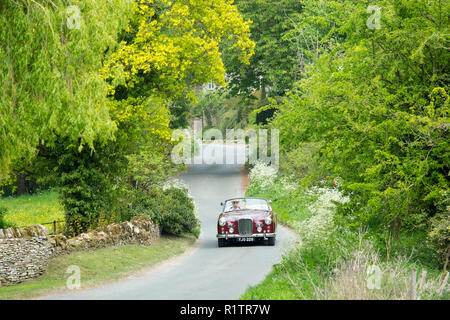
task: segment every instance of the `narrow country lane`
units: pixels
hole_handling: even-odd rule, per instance
[[[216,223],[218,214],[221,209],[220,202],[227,198],[244,195],[243,176],[238,165],[212,165],[200,164],[191,166],[190,170],[180,177],[189,187],[191,194],[195,200],[201,222],[201,235],[197,246],[191,254],[157,271],[142,274],[137,277],[116,282],[91,289],[83,289],[79,291],[47,298],[58,299],[208,299],[237,299],[250,286],[261,282],[270,271],[273,264],[280,260],[282,253],[290,244],[293,237],[290,231],[280,226],[278,230],[277,244],[273,247],[261,245],[237,246],[218,248],[216,236]],[[222,148],[224,145],[216,145],[215,148]]]

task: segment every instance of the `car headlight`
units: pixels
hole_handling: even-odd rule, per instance
[[[219,226],[224,227],[226,224],[226,219],[222,217],[219,219]]]
[[[257,232],[260,232],[258,233],[262,232],[262,227],[260,226],[257,227]]]
[[[229,233],[232,233],[230,234],[234,233],[234,228],[230,227],[229,229]]]
[[[272,224],[272,219],[269,215],[269,217],[266,217],[265,220],[265,224],[268,225]]]

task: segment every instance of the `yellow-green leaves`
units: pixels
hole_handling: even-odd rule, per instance
[[[249,38],[249,23],[244,21],[231,1],[222,0],[218,1],[188,0],[169,1],[165,0],[155,1],[149,1],[137,0],[135,7],[138,24],[135,37],[131,43],[124,43],[119,51],[113,55],[111,60],[105,68],[105,77],[113,81],[117,78],[123,79],[130,88],[140,81],[139,77],[147,75],[154,77],[154,84],[159,94],[168,97],[179,96],[194,85],[212,81],[220,85],[225,85],[224,75],[225,71],[219,49],[224,39],[232,39],[227,49],[240,51],[241,62],[247,63],[253,52],[254,43]],[[115,87],[113,82],[111,90]]]
[[[231,1],[180,0],[176,1],[132,0],[74,0],[69,3],[63,0],[45,1],[24,0],[16,1],[6,0],[0,8],[0,132],[0,176],[6,175],[10,164],[23,158],[29,160],[35,155],[37,145],[43,144],[51,147],[58,137],[69,139],[71,145],[79,147],[87,143],[92,149],[94,141],[103,142],[115,138],[116,126],[123,124],[134,117],[145,123],[144,127],[163,140],[167,140],[169,135],[169,115],[164,103],[148,97],[173,98],[184,94],[195,85],[213,81],[220,85],[225,85],[224,70],[220,50],[238,50],[243,62],[248,62],[253,52],[254,43],[250,39],[248,22],[244,21]],[[114,94],[119,85],[136,89],[135,93],[114,100],[107,97]],[[131,101],[129,97],[140,100]]]
[[[171,137],[171,131],[169,127],[169,113],[164,102],[161,98],[151,97],[146,99],[142,98],[130,98],[119,101],[114,101],[114,106],[111,110],[111,114],[113,118],[119,126],[133,126],[133,130],[127,130],[128,133],[135,132],[133,133],[141,137],[147,133],[156,137],[160,140],[169,141]]]
[[[57,137],[68,137],[72,143],[80,145],[86,143],[92,146],[95,139],[104,141],[112,138],[116,127],[109,114],[110,102],[107,98],[107,85],[101,75],[102,63],[116,46],[118,32],[127,25],[129,19],[133,13],[133,0],[70,0],[71,11],[67,1],[60,0],[46,1],[36,1],[26,0],[16,1],[6,0],[0,7],[0,85],[0,176],[8,171],[9,164],[13,161],[32,158],[38,145],[44,144],[50,147]]]

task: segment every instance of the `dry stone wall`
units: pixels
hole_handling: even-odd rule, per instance
[[[69,253],[75,251],[94,249],[110,246],[117,246],[131,244],[136,244],[148,246],[152,244],[160,235],[159,227],[149,217],[136,217],[129,222],[125,222],[118,224],[112,224],[92,231],[73,238],[68,239],[62,235],[49,235],[47,229],[41,225],[37,225],[24,228],[18,228],[0,229],[0,286],[4,286],[16,284],[36,277],[42,274],[46,269],[51,258],[57,255]]]
[[[47,261],[51,258],[54,252],[53,248],[48,242],[48,231],[42,226],[38,225],[24,228],[10,228],[4,230],[0,229],[0,286],[15,284],[38,276],[44,272]]]

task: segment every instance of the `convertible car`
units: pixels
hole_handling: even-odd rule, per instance
[[[217,225],[217,230],[218,246],[222,247],[232,242],[254,242],[259,241],[264,242],[271,246],[275,245],[277,221],[276,214],[272,211],[269,200],[261,198],[233,198],[225,201],[225,203],[221,203],[223,210],[218,218]]]

